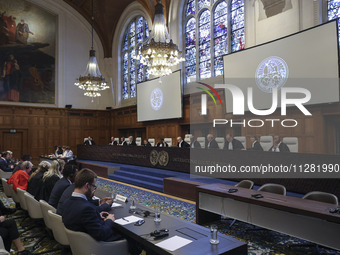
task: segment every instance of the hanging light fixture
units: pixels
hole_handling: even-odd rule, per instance
[[[81,76],[79,76],[74,84],[75,85],[81,89],[85,91],[84,94],[85,96],[92,97],[92,103],[94,97],[98,97],[101,96],[100,90],[101,91],[106,89],[109,88],[104,78],[101,74],[99,68],[96,58],[95,50],[93,48],[93,42],[94,20],[94,15],[93,0],[91,0],[92,10],[92,20],[91,25],[92,31],[92,44],[89,56],[90,56],[87,65],[85,73]]]
[[[162,76],[172,74],[171,67],[176,65],[182,61],[184,61],[184,58],[180,57],[181,52],[178,49],[177,45],[173,43],[168,32],[165,22],[164,11],[164,7],[161,3],[161,0],[157,0],[157,3],[155,7],[155,14],[152,31],[150,32],[150,36],[148,40],[144,43],[136,59],[141,61],[142,64],[149,66],[149,73],[155,76]]]

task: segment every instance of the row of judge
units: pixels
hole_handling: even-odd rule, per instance
[[[227,134],[226,136],[226,140],[223,149],[226,150],[245,150],[245,149],[242,143],[238,140],[234,138],[231,134]],[[281,141],[281,139],[279,135],[274,135],[273,146],[267,151],[276,152],[290,152],[290,151],[287,145]],[[249,150],[260,151],[264,151],[260,143],[255,135],[250,137],[251,145],[251,147],[247,149]],[[208,145],[207,143],[207,148],[210,149],[219,149],[219,147],[212,134],[208,134],[207,137]]]

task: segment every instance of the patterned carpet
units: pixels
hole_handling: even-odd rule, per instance
[[[340,252],[320,247],[317,253],[316,246],[300,248],[290,248],[291,245],[298,244],[310,244],[308,242],[272,231],[265,230],[251,231],[247,231],[247,229],[254,229],[252,225],[238,221],[229,229],[230,219],[222,219],[219,221],[210,223],[218,225],[219,232],[230,235],[238,239],[248,243],[248,254],[286,254],[290,255],[307,254],[329,254],[340,255]],[[102,178],[98,178],[97,185],[99,189],[129,197],[133,197],[137,203],[153,208],[156,203],[161,205],[163,213],[167,213],[195,223],[195,204],[182,201],[157,193],[131,186],[126,185]],[[16,219],[19,232],[23,232],[27,225],[37,226],[21,234],[21,239],[26,247],[36,254],[42,253],[52,249],[61,249],[62,247],[48,235],[46,231],[42,225],[32,221],[29,217],[24,218],[25,214],[22,210],[18,210],[14,215],[8,216]],[[0,192],[0,198],[7,207],[15,207],[13,200],[7,198],[3,192]],[[71,254],[71,251],[60,250],[51,252],[44,254],[59,254],[66,255]],[[40,244],[34,247],[34,243],[42,236],[46,237]],[[18,254],[14,250],[11,254]]]

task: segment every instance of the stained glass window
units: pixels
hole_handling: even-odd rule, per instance
[[[136,97],[136,87],[137,83],[142,82],[149,78],[148,71],[147,67],[142,64],[137,60],[135,58],[136,54],[141,48],[144,40],[149,37],[148,25],[146,20],[142,16],[138,16],[128,25],[123,38],[122,47],[122,51],[121,56],[123,57],[122,62],[122,99],[126,99]]]
[[[244,1],[242,0],[232,0],[231,3],[231,49],[233,52],[244,48]]]
[[[211,41],[210,26],[211,21],[210,14],[209,10],[205,10],[201,15],[199,21],[199,63],[200,75],[200,79],[203,79],[211,77],[211,71],[210,67],[211,63],[210,59],[211,59],[210,49]]]
[[[223,75],[223,56],[229,52],[236,51],[244,48],[245,43],[244,28],[244,0],[187,0],[186,4],[184,25],[185,35],[185,67],[186,83],[198,79],[204,79],[213,76]]]
[[[340,17],[340,0],[329,0],[328,3],[328,20],[339,19]],[[339,35],[338,35],[340,39],[340,22],[338,22],[339,30],[338,28]]]

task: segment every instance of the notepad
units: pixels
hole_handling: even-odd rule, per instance
[[[132,216],[125,217],[115,220],[114,222],[121,225],[125,225],[137,222],[138,220],[142,220],[142,218],[138,217],[132,215]]]
[[[158,246],[164,249],[171,251],[171,252],[176,250],[192,242],[191,240],[184,238],[180,237],[176,235],[166,240],[160,242],[155,245]]]
[[[113,208],[122,206],[122,204],[118,203],[116,203],[114,202],[111,207]]]

